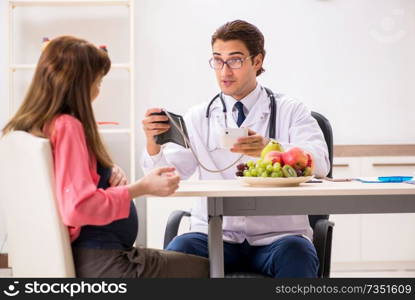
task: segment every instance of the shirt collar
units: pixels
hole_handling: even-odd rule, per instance
[[[244,106],[244,111],[245,109],[248,114],[252,108],[258,100],[261,93],[261,91],[262,87],[257,82],[256,88],[250,93],[245,97],[240,100],[237,100],[231,96],[227,95],[224,95],[224,99],[227,107],[232,111],[236,109],[234,104],[238,101],[240,101]]]

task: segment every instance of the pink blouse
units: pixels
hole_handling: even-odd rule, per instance
[[[105,190],[96,188],[100,178],[97,172],[97,162],[94,156],[89,155],[84,132],[83,127],[79,120],[69,115],[65,114],[56,118],[52,123],[50,140],[52,147],[54,162],[55,183],[58,206],[63,223],[68,226],[71,242],[75,240],[80,234],[81,226],[88,225],[105,225],[119,219],[127,218],[129,214],[131,198],[127,186],[123,186],[111,187]]]

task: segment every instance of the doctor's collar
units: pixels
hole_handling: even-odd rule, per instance
[[[237,102],[241,102],[247,110],[249,112],[258,101],[263,89],[261,85],[258,82],[255,88],[255,89],[251,91],[248,95],[243,98],[239,100],[237,100],[231,96],[227,95],[223,95],[225,103],[228,108],[229,112],[230,111],[234,110],[235,104]]]

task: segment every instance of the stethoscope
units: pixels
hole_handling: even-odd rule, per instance
[[[276,118],[277,106],[274,94],[270,89],[264,87],[265,90],[270,101],[270,117],[268,126],[269,130],[268,137],[275,139],[276,133]],[[228,128],[227,113],[227,108],[223,96],[222,92],[216,95],[209,103],[207,107],[205,115],[208,123],[207,134],[206,147],[209,147],[210,127],[210,115],[211,107],[218,98],[222,104],[222,110],[224,117],[225,124],[225,128]]]
[[[238,159],[231,164],[224,168],[218,169],[212,169],[205,166],[199,159],[189,140],[177,123],[174,120],[167,111],[164,111],[173,125],[182,135],[184,139],[188,144],[191,151],[194,157],[202,169],[212,173],[220,173],[232,167],[242,159],[244,155],[240,155]],[[269,131],[269,138],[275,138],[276,122],[276,118],[277,106],[276,102],[275,97],[272,91],[264,87],[265,90],[270,101],[270,108]],[[207,150],[209,146],[210,126],[210,109],[214,102],[219,98],[222,104],[222,111],[224,115],[225,125],[228,129],[227,114],[227,110],[225,102],[223,97],[223,93],[221,92],[214,97],[209,103],[207,107],[206,114],[206,118],[208,122],[207,139],[206,144]]]

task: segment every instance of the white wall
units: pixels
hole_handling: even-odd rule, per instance
[[[274,0],[252,1],[231,0],[225,1],[198,1],[180,0],[174,1],[152,0],[139,2],[137,6],[137,62],[139,78],[137,100],[141,107],[160,105],[182,114],[189,105],[207,100],[217,92],[213,74],[207,63],[210,52],[210,37],[214,30],[224,22],[238,18],[244,19],[257,25],[265,34],[267,55],[265,62],[266,73],[259,80],[273,90],[284,92],[301,100],[311,108],[326,115],[333,124],[336,144],[415,143],[415,132],[412,128],[412,114],[415,109],[413,81],[415,77],[415,2],[411,0]]]
[[[333,124],[336,144],[415,143],[412,116],[415,109],[415,92],[413,81],[415,77],[415,2],[411,0],[264,0],[260,1],[234,0],[221,1],[217,0],[136,0],[136,87],[137,119],[141,118],[147,108],[154,106],[163,106],[176,113],[184,113],[189,106],[209,99],[218,92],[213,73],[207,64],[210,54],[210,37],[214,30],[224,22],[238,18],[247,20],[257,25],[265,34],[267,55],[264,66],[267,72],[258,79],[265,85],[276,91],[283,92],[295,97],[307,104],[310,108],[326,115]],[[31,12],[25,9],[18,17],[15,37],[20,45],[23,41],[30,46],[17,48],[18,53],[24,62],[30,62],[38,56],[40,37],[69,33],[79,35],[99,44],[104,43],[109,44],[110,54],[115,62],[120,62],[128,56],[127,33],[118,29],[125,23],[118,10],[111,8],[104,10],[83,9],[73,17],[73,9],[57,10],[47,8],[47,13]],[[0,1],[0,127],[5,124],[8,114],[5,81],[7,77],[5,30],[6,11],[6,1]],[[158,213],[161,204],[167,211],[178,204],[173,201],[155,202],[148,207],[150,218],[152,246],[160,246],[165,214]],[[120,87],[127,78],[123,75],[114,75],[118,84],[107,86],[107,93],[115,97],[125,89]],[[137,157],[144,141],[138,121]],[[21,82],[20,95],[24,95],[24,84]],[[111,110],[101,109],[102,114],[110,114]]]
[[[7,84],[6,79],[7,69],[6,60],[7,62],[6,49],[6,27],[7,21],[5,17],[6,15],[6,9],[7,5],[6,1],[0,1],[0,129],[4,126],[5,121],[8,117],[8,113],[9,109],[7,98]],[[3,215],[0,208],[0,246],[1,248],[6,237],[5,223]],[[0,249],[1,253],[6,249]]]
[[[7,98],[7,81],[6,83],[7,77],[7,52],[6,54],[7,46],[6,36],[7,34],[7,20],[6,16],[7,8],[7,1],[0,1],[0,127],[2,128],[6,119],[8,118],[8,110],[9,108]]]

